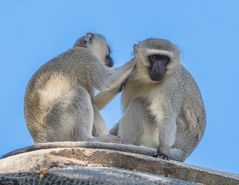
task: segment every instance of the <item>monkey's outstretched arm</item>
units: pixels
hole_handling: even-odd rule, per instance
[[[94,98],[95,104],[97,106],[98,110],[102,110],[115,96],[123,90],[126,84],[127,80],[127,78],[123,83],[118,86],[117,87],[110,90],[107,90],[99,92]]]
[[[115,88],[120,87],[122,83],[126,80],[134,68],[135,63],[132,59],[131,61],[118,68],[114,69],[105,67],[106,66],[96,66],[98,69],[95,70],[96,73],[100,73],[92,76],[96,78],[92,79],[93,83],[95,88],[101,91],[109,91]]]
[[[100,110],[104,108],[118,93],[119,92],[119,88],[115,88],[109,91],[102,91],[97,94],[94,98],[95,102],[96,107],[97,105],[98,110]]]

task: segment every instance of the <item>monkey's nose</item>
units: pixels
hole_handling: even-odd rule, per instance
[[[109,55],[107,55],[106,58],[106,66],[111,67],[112,67],[114,63],[112,57]]]
[[[164,62],[160,62],[156,61],[157,62],[151,62],[151,66],[149,68],[149,75],[151,79],[151,80],[155,81],[159,81],[163,80],[166,69],[166,66]]]

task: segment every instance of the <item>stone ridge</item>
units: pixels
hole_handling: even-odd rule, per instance
[[[151,156],[155,156],[155,155],[157,152],[157,150],[153,148],[141,146],[132,145],[120,144],[113,143],[99,142],[92,142],[83,141],[79,142],[57,142],[41,143],[26,147],[15,150],[6,154],[1,157],[0,158],[1,159],[10,156],[18,154],[36,150],[52,148],[67,148],[76,147],[84,148],[107,149],[112,150],[123,151],[140,154]]]
[[[190,184],[231,185],[235,185],[239,184],[239,176],[237,175],[201,168],[174,161],[169,161],[151,157],[155,151],[150,148],[119,144],[94,142],[65,142],[61,143],[48,143],[25,148],[12,153],[7,157],[0,160],[0,184],[34,184],[46,184],[50,182],[54,185],[63,182],[70,184],[117,184]]]

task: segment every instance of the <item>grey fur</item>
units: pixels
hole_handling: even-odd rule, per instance
[[[144,145],[159,149],[159,155],[166,157],[173,160],[184,161],[191,153],[197,145],[203,136],[206,124],[206,118],[204,104],[198,87],[192,76],[190,74],[179,62],[179,51],[175,45],[166,40],[153,38],[155,39],[146,39],[135,46],[134,51],[135,55],[134,59],[136,63],[136,68],[130,75],[125,88],[123,92],[122,101],[125,112],[118,124],[110,131],[111,134],[118,135],[127,143],[139,145]],[[171,61],[167,67],[166,73],[163,80],[159,82],[152,81],[149,77],[148,72],[149,61],[147,61],[147,56],[153,54],[162,54],[170,55]]]
[[[43,65],[33,76],[29,82],[26,90],[24,104],[25,119],[29,130],[33,138],[34,142],[39,143],[45,142],[68,141],[89,141],[93,140],[104,141],[119,142],[119,137],[106,136],[108,133],[106,125],[97,108],[100,104],[106,104],[105,100],[99,101],[95,105],[94,94],[94,88],[104,92],[119,86],[129,75],[133,68],[133,62],[129,63],[117,69],[110,68],[106,66],[106,56],[109,55],[109,48],[105,39],[102,35],[92,33],[88,33],[77,41],[74,47]],[[97,136],[101,138],[93,137]]]

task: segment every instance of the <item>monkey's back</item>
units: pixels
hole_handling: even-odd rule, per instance
[[[177,77],[181,80],[179,80],[179,86],[177,87],[181,88],[182,94],[182,100],[180,109],[178,113],[177,122],[177,133],[175,146],[183,149],[188,152],[188,156],[199,142],[201,139],[204,133],[206,125],[206,116],[205,109],[202,97],[198,86],[196,82],[192,76],[188,71],[187,69],[182,66],[180,66],[179,71],[180,76]]]
[[[95,58],[88,52],[86,56],[85,54],[87,51],[83,48],[74,48],[70,50],[55,58],[54,58],[39,68],[30,80],[27,86],[24,101],[24,110],[25,118],[28,127],[30,131],[33,136],[33,138],[37,138],[38,133],[42,133],[46,126],[44,123],[43,118],[55,103],[71,90],[75,86],[79,85],[83,87],[91,94],[93,92],[93,88],[90,85],[90,75],[86,73],[87,71],[86,67],[87,67],[86,63],[89,57],[93,64]]]

